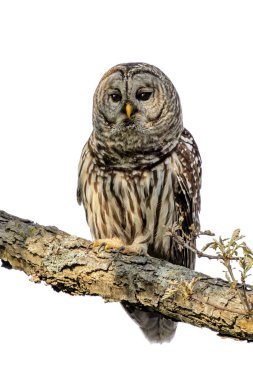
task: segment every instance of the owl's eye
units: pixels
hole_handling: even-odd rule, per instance
[[[121,94],[117,93],[112,93],[111,95],[110,93],[111,100],[112,98],[112,101],[116,103],[121,101],[122,97]]]
[[[152,94],[152,90],[145,90],[141,89],[137,91],[136,96],[137,100],[141,101],[145,101],[149,100]]]

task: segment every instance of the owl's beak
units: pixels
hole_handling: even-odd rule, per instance
[[[131,104],[128,102],[126,104],[126,109],[125,107],[127,117],[130,119],[133,109]]]

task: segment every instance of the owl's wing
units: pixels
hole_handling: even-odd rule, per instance
[[[192,230],[190,228],[193,224],[198,231],[199,229],[200,196],[201,178],[201,158],[196,144],[191,134],[185,129],[184,129],[179,142],[175,150],[177,161],[175,168],[175,172],[176,178],[174,192],[178,218],[182,217],[182,227],[185,234],[189,234]],[[183,249],[181,253],[183,256],[183,265],[190,267],[194,267],[195,255],[187,249]],[[190,244],[195,247],[195,238]]]
[[[81,204],[82,203],[83,203],[84,182],[85,177],[87,174],[87,164],[89,159],[90,161],[89,153],[88,142],[84,145],[79,162],[78,169],[78,176],[77,195],[77,201],[80,206]]]

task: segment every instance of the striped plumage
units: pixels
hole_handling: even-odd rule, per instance
[[[189,227],[193,224],[199,229],[199,222],[201,170],[201,161],[197,146],[192,136],[183,126],[180,102],[176,91],[170,80],[156,67],[146,64],[139,63],[118,65],[109,70],[101,80],[94,95],[93,122],[93,133],[84,147],[79,164],[78,202],[84,204],[87,220],[94,239],[107,239],[118,238],[122,245],[131,245],[153,256],[167,260],[173,263],[193,268],[195,260],[194,253],[186,249],[180,250],[170,237],[166,236],[166,231],[183,216],[183,231],[189,234]],[[144,310],[125,304],[125,308],[131,316],[140,326],[150,341],[169,341],[174,334],[177,324],[150,311]]]

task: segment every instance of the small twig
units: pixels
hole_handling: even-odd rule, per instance
[[[226,267],[227,271],[225,275],[232,288],[235,289],[248,315],[253,315],[253,305],[248,301],[247,290],[250,286],[246,285],[245,278],[247,277],[247,273],[253,265],[253,252],[248,247],[245,242],[238,243],[244,236],[240,235],[240,230],[236,229],[233,233],[230,239],[213,239],[213,241],[207,244],[200,250],[192,246],[191,242],[201,235],[215,236],[211,231],[198,232],[194,226],[190,227],[191,233],[189,234],[185,233],[182,226],[183,220],[179,220],[179,224],[174,223],[173,227],[168,231],[167,235],[172,237],[175,242],[179,245],[180,249],[186,248],[197,255],[199,258],[204,257],[213,260],[218,260]],[[241,275],[241,282],[242,292],[238,286],[238,282],[235,277],[231,265],[231,261],[237,261],[242,268]],[[204,253],[208,248],[215,250],[215,255]],[[242,250],[243,258],[237,251]],[[180,232],[180,235],[177,233]]]
[[[222,260],[223,258],[223,256],[219,254],[213,255],[207,254],[202,251],[199,250],[195,247],[193,247],[185,241],[178,235],[169,231],[167,234],[167,235],[172,237],[182,248],[185,248],[196,254],[199,258],[203,257],[212,260]],[[238,257],[232,257],[231,260],[235,261],[239,261],[241,259]],[[203,233],[202,233],[202,235],[207,235]],[[212,236],[214,235],[209,235]]]

